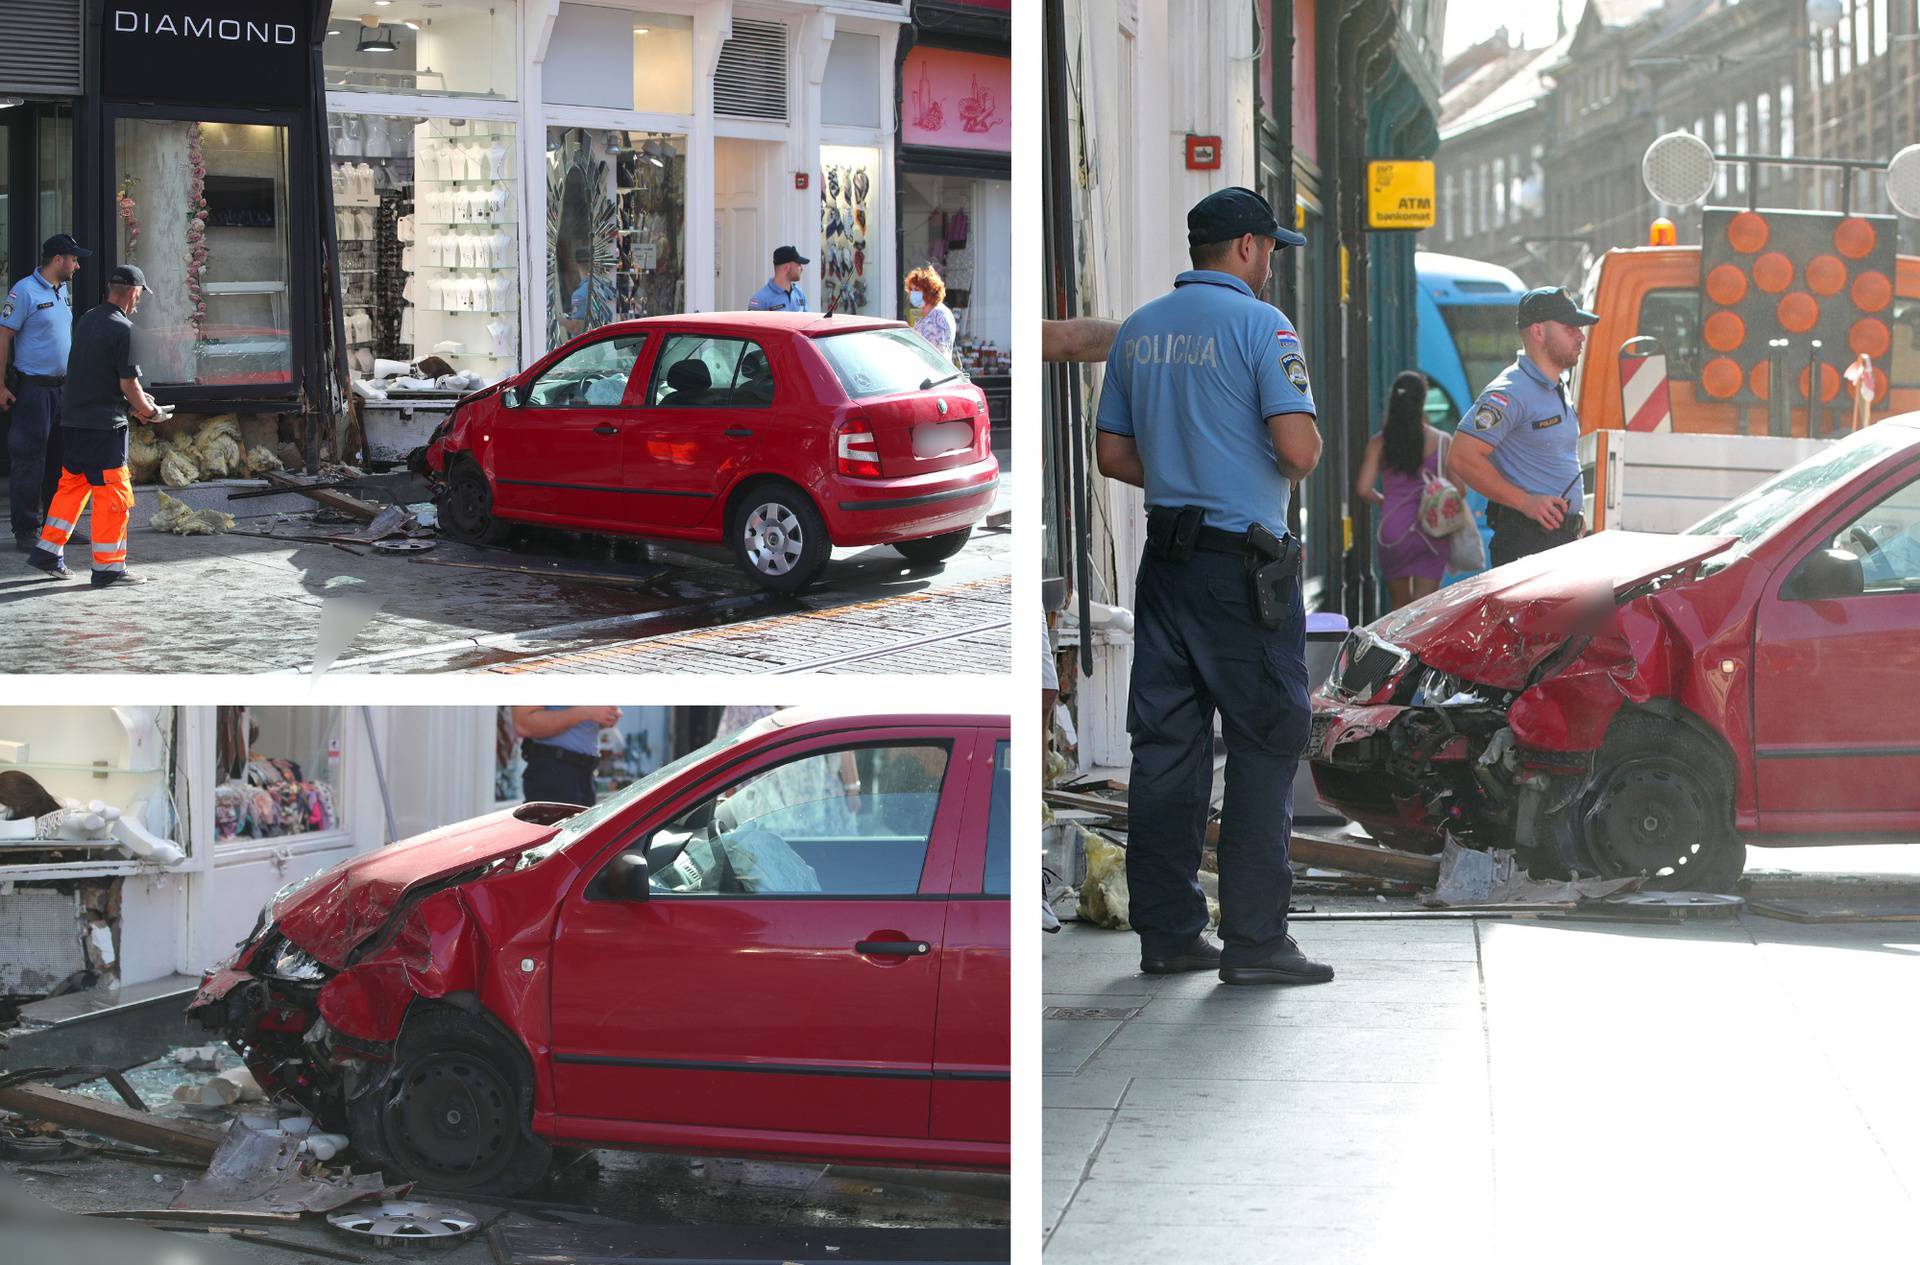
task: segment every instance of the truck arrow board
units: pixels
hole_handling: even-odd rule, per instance
[[[1435,222],[1435,175],[1433,162],[1418,160],[1382,160],[1368,162],[1368,228],[1376,230],[1420,230],[1432,227]]]

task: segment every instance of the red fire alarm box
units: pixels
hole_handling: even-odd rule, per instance
[[[810,173],[803,171],[801,172],[796,172],[794,176],[794,186],[796,190],[805,190],[809,188],[810,177]]]
[[[1185,139],[1186,147],[1186,168],[1190,170],[1218,170],[1221,166],[1221,138],[1217,136],[1205,136],[1188,134]]]

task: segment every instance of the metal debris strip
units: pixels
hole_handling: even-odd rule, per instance
[[[332,1212],[328,1216],[329,1223],[346,1232],[372,1237],[377,1246],[391,1246],[395,1243],[452,1239],[468,1236],[480,1227],[480,1220],[465,1211],[447,1206],[407,1200],[389,1200],[372,1209]]]
[[[1141,1013],[1142,1007],[1094,1007],[1048,1006],[1043,1008],[1043,1019],[1076,1020],[1123,1021],[1135,1017]]]

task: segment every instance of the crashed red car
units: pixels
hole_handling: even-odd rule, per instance
[[[805,587],[825,565],[832,547],[890,545],[911,562],[932,564],[956,555],[993,504],[998,482],[985,395],[918,335],[896,320],[796,313],[734,312],[652,317],[612,324],[579,336],[512,378],[464,398],[413,463],[434,487],[443,529],[459,539],[497,543],[518,524],[727,544],[745,570],[766,588],[786,592]]]
[[[1538,877],[1650,875],[1653,886],[1721,891],[1742,874],[1746,845],[1858,842],[1920,830],[1920,413],[1880,422],[1825,449],[1678,535],[1606,531],[1452,585],[1349,635],[1329,679],[1317,693],[1307,754],[1320,797],[1390,846],[1433,853],[1449,834],[1470,847],[1516,848]]]
[[[290,1096],[331,1129],[348,1133],[361,1160],[440,1188],[511,1193],[540,1180],[555,1146],[644,1148],[923,1166],[1006,1168],[1009,1154],[1008,720],[931,715],[831,717],[784,712],[707,745],[588,810],[540,802],[455,825],[351,859],[277,895],[235,957],[206,977],[188,1014],[228,1039],[268,1094]]]

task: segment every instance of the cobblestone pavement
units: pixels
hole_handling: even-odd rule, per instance
[[[131,532],[130,567],[152,581],[136,587],[93,591],[84,580],[48,583],[11,552],[0,565],[0,672],[305,673],[326,653],[322,638],[333,629],[334,672],[435,672],[533,665],[568,671],[754,672],[792,670],[823,659],[822,671],[994,672],[1007,664],[1012,531],[983,525],[957,557],[935,566],[912,566],[889,547],[836,551],[822,582],[799,599],[770,596],[740,572],[723,549],[535,534],[516,550],[478,550],[444,541],[428,554],[409,556],[242,534],[178,538],[138,526]],[[626,582],[600,582],[538,572],[542,568],[616,573]],[[1004,477],[993,521],[1004,523],[1012,492]],[[81,534],[68,547],[83,577],[88,546]],[[262,517],[240,521],[242,531],[287,528]],[[664,634],[672,643],[645,654],[639,649]],[[588,668],[587,654],[606,656],[599,668]],[[694,630],[735,635],[690,639]]]

